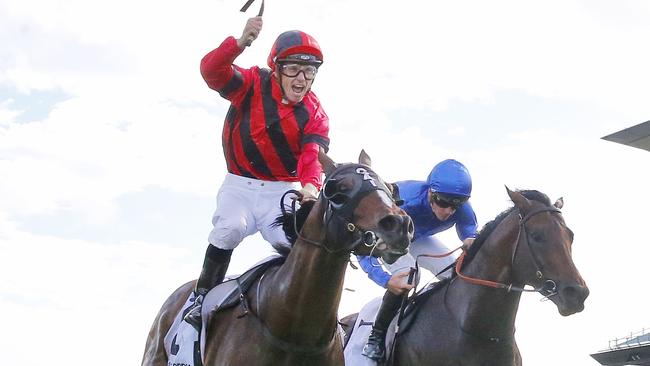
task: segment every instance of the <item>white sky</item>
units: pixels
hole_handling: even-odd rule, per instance
[[[606,348],[609,340],[649,326],[646,290],[648,246],[648,152],[600,140],[602,136],[650,119],[650,22],[650,3],[643,1],[420,1],[268,0],[260,38],[237,61],[241,66],[264,65],[271,43],[282,30],[302,29],[318,38],[326,57],[314,87],[331,119],[331,156],[337,161],[353,161],[362,147],[373,157],[375,170],[387,180],[424,179],[435,162],[452,157],[466,163],[474,178],[473,202],[481,226],[510,206],[503,187],[537,189],[554,198],[565,196],[564,218],[576,234],[573,258],[592,291],[584,312],[564,319],[550,302],[539,303],[539,295],[524,295],[518,316],[517,339],[526,365],[598,365],[587,354]],[[4,0],[0,1],[0,275],[0,337],[4,364],[39,365],[88,365],[139,364],[150,323],[169,292],[199,273],[216,193],[225,172],[220,136],[227,103],[205,86],[198,69],[200,58],[229,35],[239,36],[248,16],[237,11],[245,1],[158,1]],[[358,271],[351,271],[345,285],[358,291],[344,293],[340,314],[348,315],[381,291]],[[258,236],[246,240],[235,253],[230,272],[236,274],[269,252]],[[458,241],[447,233],[443,236],[452,247]]]

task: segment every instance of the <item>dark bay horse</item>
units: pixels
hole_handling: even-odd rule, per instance
[[[351,252],[381,256],[386,261],[393,262],[407,251],[414,229],[411,219],[395,204],[388,186],[370,169],[370,158],[362,151],[358,164],[336,164],[323,153],[318,156],[326,176],[321,194],[309,212],[290,252],[282,266],[270,268],[251,288],[244,300],[250,311],[243,317],[239,306],[214,313],[208,325],[203,365],[223,366],[277,365],[343,365],[342,341],[337,330],[337,312],[343,287],[344,276]],[[194,280],[176,290],[162,307],[149,333],[142,365],[167,366],[167,358],[163,344],[163,339],[173,320],[194,287]]]
[[[571,253],[573,234],[564,221],[559,209],[563,205],[560,199],[552,206],[547,196],[537,191],[508,191],[514,205],[485,226],[469,250],[460,257],[456,266],[457,275],[442,284],[428,296],[422,296],[415,299],[417,310],[412,312],[412,318],[406,318],[396,339],[394,356],[386,363],[391,365],[482,366],[518,366],[523,363],[514,337],[516,316],[522,291],[537,291],[554,303],[561,315],[566,316],[582,311],[589,291],[572,260]],[[355,316],[351,316],[345,319],[349,323]]]

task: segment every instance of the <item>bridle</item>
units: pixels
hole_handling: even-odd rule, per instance
[[[558,208],[550,206],[547,206],[535,209],[522,216],[520,212],[518,213],[519,221],[519,228],[515,245],[511,261],[511,268],[514,268],[515,259],[521,242],[524,241],[529,253],[531,261],[534,265],[536,278],[542,282],[542,285],[531,289],[524,287],[527,285],[516,286],[512,283],[508,284],[465,276],[460,272],[467,252],[463,252],[456,263],[456,272],[460,278],[468,282],[489,287],[504,289],[508,292],[538,292],[543,295],[545,300],[557,294],[557,284],[551,279],[545,277],[542,271],[542,267],[539,263],[530,244],[528,231],[526,229],[526,222],[532,217],[540,213],[547,212],[562,214]]]
[[[353,248],[362,243],[366,246],[373,247],[377,245],[379,237],[372,231],[360,228],[352,222],[353,213],[362,199],[369,194],[375,191],[384,191],[391,200],[395,202],[392,194],[385,183],[368,166],[361,164],[347,164],[336,167],[327,177],[318,198],[320,202],[326,205],[323,220],[326,233],[325,238],[322,242],[309,239],[302,235],[297,228],[296,207],[296,200],[292,202],[291,207],[293,218],[293,228],[299,239],[316,246],[331,254],[346,254]],[[337,185],[341,176],[353,176],[354,186],[346,191],[341,191]],[[283,194],[280,205],[284,216],[286,209],[283,202],[286,195],[291,194],[299,195],[299,191],[291,190]],[[344,241],[350,243],[339,248],[332,249],[327,243],[339,243]],[[346,229],[341,231],[341,225]]]

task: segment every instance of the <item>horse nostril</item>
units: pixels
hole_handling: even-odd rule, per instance
[[[561,290],[562,295],[565,299],[569,299],[577,303],[583,303],[589,294],[589,289],[584,286],[567,286]]]
[[[410,236],[413,236],[415,231],[413,222],[408,215],[406,219],[408,220],[408,222],[407,231]]]
[[[396,231],[399,226],[401,220],[396,216],[394,215],[388,215],[380,220],[378,224],[381,229],[387,232],[392,232]]]

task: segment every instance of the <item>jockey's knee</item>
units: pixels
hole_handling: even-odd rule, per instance
[[[275,226],[270,226],[265,228],[260,228],[260,232],[265,240],[270,243],[276,250],[280,247],[291,250],[291,246],[288,241],[288,240],[284,231],[281,227]]]
[[[220,249],[229,250],[236,248],[243,240],[246,235],[247,228],[245,220],[218,219],[220,220],[216,220],[215,225],[209,236],[209,242],[213,245]]]

